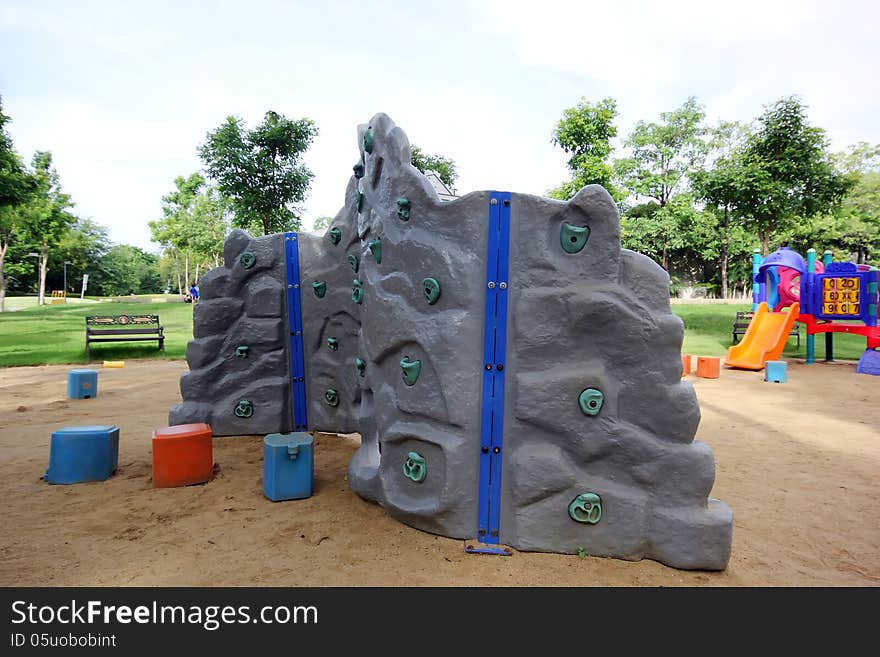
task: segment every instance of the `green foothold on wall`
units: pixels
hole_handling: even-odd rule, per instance
[[[359,259],[357,255],[353,254],[349,254],[347,257],[347,260],[353,271],[357,273],[359,269]]]
[[[407,197],[402,197],[397,200],[398,209],[397,210],[397,214],[400,219],[404,221],[408,221],[410,217],[410,202]]]
[[[440,297],[441,291],[439,283],[435,278],[425,278],[422,282],[422,290],[426,300],[429,305],[434,305]]]
[[[364,377],[365,375],[366,362],[362,359],[356,356],[355,361],[358,373],[360,377]]]
[[[254,412],[253,404],[248,400],[244,399],[239,401],[234,409],[234,413],[237,417],[242,418],[249,418],[253,416]]]
[[[602,392],[597,389],[589,388],[582,391],[579,396],[578,401],[581,410],[585,415],[592,416],[598,415],[604,403],[604,396]]]
[[[330,350],[334,351],[338,351],[338,347],[339,345],[338,341],[339,340],[334,337],[332,337],[327,339],[327,343]]]
[[[410,360],[408,356],[406,356],[400,361],[400,365],[402,372],[402,376],[403,380],[407,386],[413,386],[419,378],[422,362],[419,360]]]
[[[600,521],[602,514],[601,497],[594,493],[583,493],[575,498],[569,505],[569,516],[576,522],[588,524],[596,524]]]
[[[381,263],[382,253],[382,248],[381,239],[373,239],[368,244],[369,249],[373,256],[377,264]]]
[[[325,392],[324,396],[324,400],[327,405],[331,407],[337,407],[339,403],[339,399],[338,392],[332,388],[328,388]]]
[[[561,244],[564,251],[571,254],[580,252],[584,247],[589,237],[590,232],[590,228],[586,226],[580,227],[565,223],[561,227]]]
[[[357,213],[362,213],[363,201],[364,196],[362,192],[358,191],[357,193],[356,191],[357,197]]]
[[[240,256],[239,261],[241,265],[244,269],[249,269],[255,265],[256,261],[256,256],[251,252],[243,252]]]
[[[333,245],[339,245],[342,236],[341,231],[338,227],[334,227],[329,230],[328,235],[329,239]]]
[[[364,136],[363,141],[364,150],[368,153],[372,153],[374,145],[374,134],[371,126],[366,129]]]
[[[324,298],[326,291],[326,281],[314,281],[312,285],[315,296],[319,298]]]
[[[353,166],[354,176],[358,179],[363,178],[365,170],[364,169],[364,164],[361,162],[359,162]]]
[[[364,293],[363,284],[359,279],[353,279],[352,296],[352,301],[358,304],[362,304],[363,300]]]
[[[415,483],[420,483],[425,480],[427,473],[426,459],[416,452],[409,452],[403,466],[404,475]]]
[[[248,358],[249,346],[244,345],[240,345],[235,348],[234,355],[240,358]]]

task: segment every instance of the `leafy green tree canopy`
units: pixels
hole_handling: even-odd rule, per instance
[[[830,210],[839,204],[854,182],[853,178],[838,171],[828,150],[828,142],[823,130],[808,124],[805,108],[797,97],[788,97],[780,100],[767,107],[758,120],[757,130],[749,136],[743,151],[742,162],[747,171],[748,184],[744,187],[740,203],[750,225],[759,235],[765,255],[769,252],[769,242],[775,232],[784,230],[800,219],[805,219]]]
[[[584,98],[574,107],[565,109],[552,134],[552,143],[561,147],[564,152],[570,156],[567,165],[573,179],[564,183],[550,192],[551,197],[567,200],[573,196],[584,186],[590,184],[599,184],[606,188],[617,200],[621,200],[623,195],[619,192],[613,183],[614,172],[610,157],[613,150],[611,140],[617,136],[617,128],[614,121],[618,114],[616,99],[605,98],[594,104]]]
[[[11,118],[3,113],[2,98],[0,98],[0,208],[21,204],[34,189],[35,183],[26,170],[14,149],[11,137],[6,133],[6,124],[10,122]]]
[[[662,207],[669,203],[689,174],[701,164],[709,148],[704,138],[708,131],[703,122],[705,115],[703,108],[694,97],[689,97],[681,108],[668,112],[661,113],[661,123],[639,121],[625,143],[632,153],[631,157],[619,160],[616,164],[617,172],[623,184],[629,192],[635,195],[654,199]]]
[[[427,170],[432,170],[436,172],[441,180],[451,190],[458,175],[454,161],[441,155],[431,154],[423,152],[417,145],[411,145],[411,164],[424,174]]]
[[[314,174],[300,161],[319,131],[310,119],[290,120],[272,110],[265,114],[264,121],[252,130],[246,130],[242,119],[231,116],[217,129],[209,133],[199,152],[210,178],[216,181],[220,192],[231,200],[235,216],[233,223],[239,227],[247,227],[259,222],[265,234],[300,228],[300,209],[295,205],[304,201]]]

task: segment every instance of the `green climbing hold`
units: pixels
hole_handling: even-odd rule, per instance
[[[374,134],[371,126],[366,129],[364,136],[363,141],[364,150],[368,153],[372,153],[374,145]]]
[[[324,397],[325,403],[329,406],[333,407],[337,407],[339,403],[339,396],[336,390],[332,388],[328,388],[325,392]]]
[[[400,219],[404,221],[408,221],[410,217],[410,202],[407,197],[402,197],[397,200],[398,209],[397,210],[397,214]]]
[[[354,279],[352,286],[352,301],[357,304],[362,304],[363,300],[364,292],[363,283],[358,279]]]
[[[339,244],[342,236],[341,231],[338,227],[333,227],[328,231],[328,235],[329,239],[333,245]]]
[[[579,396],[578,401],[581,410],[585,415],[592,416],[598,415],[604,403],[604,396],[602,392],[597,389],[589,388],[582,391]]]
[[[419,378],[422,362],[419,360],[410,360],[408,356],[406,356],[400,361],[400,365],[402,372],[402,376],[403,380],[407,386],[413,386]]]
[[[441,291],[439,283],[435,278],[425,278],[422,282],[422,290],[426,300],[429,305],[434,305],[440,297]]]
[[[364,377],[365,375],[366,362],[362,359],[360,357],[356,357],[355,360],[358,373],[360,377]]]
[[[338,351],[339,344],[337,339],[335,337],[331,337],[327,339],[327,344],[330,350],[334,351]]]
[[[249,346],[244,345],[240,345],[235,348],[234,356],[241,358],[248,358]]]
[[[314,281],[312,285],[315,296],[319,298],[324,298],[326,291],[326,281]]]
[[[354,272],[357,273],[359,268],[359,259],[357,255],[353,254],[349,254],[347,257],[348,262]]]
[[[234,410],[235,415],[240,418],[249,418],[253,416],[254,411],[253,404],[248,400],[244,399],[239,401]]]
[[[251,252],[243,252],[240,256],[239,261],[241,265],[244,269],[249,269],[255,265],[256,261],[256,256]]]
[[[368,242],[368,247],[375,260],[377,264],[381,263],[382,253],[382,248],[381,239],[375,239]]]
[[[590,228],[586,226],[579,227],[564,222],[561,229],[561,244],[564,251],[571,254],[580,252],[584,247],[589,237],[590,232]]]
[[[569,506],[569,515],[575,522],[590,524],[596,524],[600,521],[602,514],[601,497],[594,493],[584,493],[575,497]]]
[[[354,175],[358,180],[364,176],[365,171],[363,162],[359,162],[353,166]]]
[[[358,191],[357,193],[356,191],[357,205],[357,213],[362,213],[363,201],[364,196],[362,192]]]
[[[409,452],[403,466],[404,475],[415,483],[420,483],[425,480],[427,473],[426,459],[416,452]]]

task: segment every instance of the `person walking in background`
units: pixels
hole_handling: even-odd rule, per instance
[[[198,285],[194,282],[189,290],[191,301],[193,303],[197,303],[199,298],[199,290]]]

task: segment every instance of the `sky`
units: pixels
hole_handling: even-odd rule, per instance
[[[35,150],[51,150],[64,189],[76,203],[75,213],[108,227],[111,240],[157,252],[159,247],[150,241],[149,221],[161,217],[161,197],[173,189],[173,179],[201,169],[197,146],[230,114],[253,126],[271,109],[293,119],[309,117],[320,131],[304,160],[315,175],[304,209],[303,228],[310,228],[317,217],[338,213],[358,150],[356,127],[380,111],[389,115],[422,150],[453,158],[458,168],[457,193],[490,189],[542,194],[567,178],[564,153],[550,142],[552,130],[564,111],[583,98],[593,102],[608,96],[618,100],[619,143],[639,120],[655,121],[693,95],[705,106],[708,120],[752,121],[768,103],[795,94],[807,105],[810,122],[825,129],[834,151],[861,141],[880,144],[880,4],[875,1],[687,0],[594,2],[549,0],[521,3],[514,0],[450,1],[221,1],[205,2],[0,0],[0,94],[16,150],[29,160]]]

